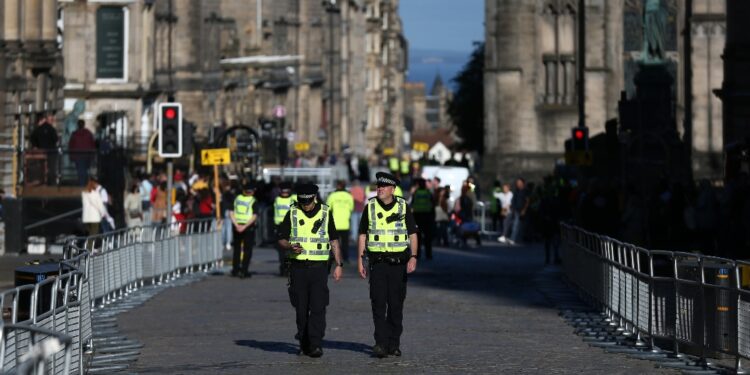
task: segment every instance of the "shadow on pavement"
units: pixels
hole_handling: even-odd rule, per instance
[[[265,351],[293,354],[297,354],[299,345],[286,342],[249,340],[235,340],[236,345],[259,349]],[[367,354],[371,354],[371,346],[360,343],[341,341],[335,341],[323,340],[323,349],[344,350]]]
[[[235,343],[236,345],[259,349],[264,351],[294,354],[298,353],[298,345],[286,342],[268,341],[246,340],[236,340]]]
[[[359,343],[350,342],[342,341],[335,341],[323,340],[323,348],[329,349],[340,350],[345,350],[355,352],[368,354],[372,354],[370,345]]]

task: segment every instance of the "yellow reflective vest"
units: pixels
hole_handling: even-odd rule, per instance
[[[410,163],[408,160],[404,159],[403,158],[400,162],[400,171],[403,177],[409,174],[410,172]]]
[[[296,200],[296,194],[288,197],[284,197],[278,196],[274,201],[274,225],[280,225],[287,213],[290,209],[292,205]]]
[[[396,185],[394,191],[394,196],[401,197],[403,198],[404,196],[403,191],[400,186]]]
[[[350,223],[351,215],[354,209],[354,200],[352,194],[346,191],[338,191],[338,190],[331,193],[327,198],[326,203],[332,211],[335,226],[337,231],[345,231],[350,229]]]
[[[289,212],[290,216],[291,231],[289,241],[292,244],[299,243],[304,250],[300,253],[290,252],[289,258],[296,260],[328,261],[330,253],[330,241],[328,231],[328,218],[329,206],[322,204],[316,215],[309,219],[305,214],[302,209],[296,206],[292,206]],[[318,222],[319,228],[315,227]],[[313,233],[313,229],[318,229],[314,232]]]
[[[241,194],[236,197],[234,201],[234,216],[237,223],[241,225],[249,222],[253,215],[253,211],[252,207],[256,199],[252,196],[247,196]]]
[[[367,204],[369,226],[367,234],[367,240],[366,245],[368,250],[372,252],[401,252],[406,250],[409,245],[409,238],[405,220],[406,208],[406,202],[403,198],[394,196],[396,202],[391,209],[386,211],[378,202],[375,198],[370,199]]]

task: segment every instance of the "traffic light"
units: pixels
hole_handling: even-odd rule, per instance
[[[158,123],[159,137],[158,149],[160,157],[169,158],[178,158],[182,156],[183,149],[182,112],[180,103],[160,103],[157,110],[158,116]]]
[[[571,146],[572,151],[587,151],[589,148],[588,140],[589,140],[588,127],[573,127],[572,130],[572,138],[571,136],[572,144],[572,148]]]

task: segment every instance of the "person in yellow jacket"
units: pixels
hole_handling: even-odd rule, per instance
[[[416,271],[418,249],[417,228],[410,208],[403,198],[394,196],[394,191],[399,182],[397,178],[389,173],[380,172],[376,174],[377,196],[369,200],[365,206],[359,228],[358,247],[358,267],[360,275],[363,279],[370,277],[370,295],[375,329],[374,334],[375,344],[372,349],[375,356],[381,358],[391,355],[401,356],[400,339],[402,333],[403,305],[406,293],[407,274]],[[366,270],[364,263],[365,255],[369,264]]]
[[[337,181],[336,190],[330,193],[326,200],[326,204],[331,208],[337,231],[337,235],[340,246],[343,262],[349,263],[349,250],[350,224],[352,213],[354,210],[354,199],[351,193],[346,190],[344,181]]]
[[[288,182],[283,182],[279,185],[280,191],[280,195],[275,198],[273,204],[274,228],[276,235],[278,235],[279,226],[290,209],[297,199],[296,195],[291,194],[292,190],[292,185]],[[286,253],[281,247],[277,246],[277,250],[279,263],[279,272],[280,276],[288,276],[288,265]]]
[[[296,312],[297,333],[295,337],[300,343],[300,353],[315,358],[323,355],[322,344],[326,323],[325,314],[329,299],[329,292],[327,284],[330,257],[332,252],[336,265],[333,274],[335,281],[340,281],[343,265],[341,259],[333,216],[330,207],[315,200],[319,188],[312,184],[304,184],[297,187],[297,204],[292,206],[280,225],[278,241],[280,247],[286,250],[290,260],[290,280],[288,289],[290,301]]]
[[[258,211],[257,202],[254,196],[255,186],[252,182],[245,184],[242,193],[235,198],[232,209],[229,213],[233,228],[233,259],[231,275],[240,277],[241,278],[250,277],[249,269],[255,238],[255,231]]]

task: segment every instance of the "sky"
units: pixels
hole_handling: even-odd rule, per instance
[[[484,0],[401,0],[399,4],[399,10],[406,38],[409,44],[409,64],[407,81],[425,81],[428,92],[436,74],[440,74],[443,80],[450,88],[456,89],[451,80],[461,69],[466,62],[473,48],[473,41],[484,41]]]
[[[400,15],[402,20],[406,36],[411,48],[470,52],[472,48],[472,42],[484,40],[484,0],[400,0],[399,5]]]

